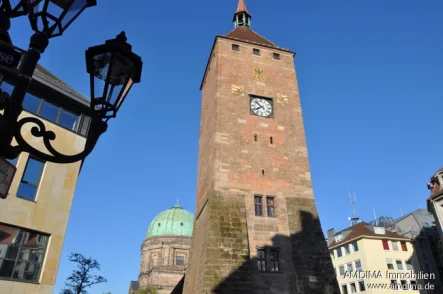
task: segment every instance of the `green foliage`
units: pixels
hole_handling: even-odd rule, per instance
[[[73,271],[70,277],[68,277],[65,283],[66,288],[61,291],[61,294],[89,294],[85,289],[97,284],[107,282],[107,281],[104,277],[92,274],[95,271],[100,271],[100,264],[95,260],[91,258],[86,258],[82,255],[78,253],[71,253],[69,260],[77,264],[77,269]],[[107,294],[111,294],[109,291]]]

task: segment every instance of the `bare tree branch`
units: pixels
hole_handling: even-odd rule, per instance
[[[93,275],[92,271],[100,271],[100,264],[95,260],[91,258],[92,257],[87,258],[82,255],[78,253],[70,253],[69,260],[77,264],[77,268],[67,279],[65,283],[66,288],[61,291],[60,294],[87,294],[89,293],[85,290],[95,284],[104,283],[108,281],[102,276]]]

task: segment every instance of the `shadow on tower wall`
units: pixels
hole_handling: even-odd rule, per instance
[[[287,294],[291,293],[308,294],[340,294],[338,285],[325,238],[321,229],[320,221],[309,212],[305,211],[299,211],[298,224],[299,232],[290,236],[286,236],[278,234],[273,237],[271,246],[263,247],[259,249],[278,249],[280,254],[279,267],[279,272],[272,272],[269,255],[267,250],[266,263],[267,272],[258,272],[258,259],[254,257],[247,260],[209,292],[212,294],[229,294],[233,293],[252,294]],[[183,286],[183,281],[173,290],[172,294],[182,293]],[[256,256],[256,251],[250,254]],[[197,294],[210,294],[208,293],[194,293]]]

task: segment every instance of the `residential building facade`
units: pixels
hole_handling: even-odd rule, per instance
[[[428,183],[428,188],[431,193],[427,200],[427,207],[428,211],[432,213],[434,216],[440,237],[443,243],[443,167],[433,174],[433,175]]]
[[[233,19],[235,28],[226,35],[215,38],[201,85],[202,97],[196,205],[196,217],[192,239],[192,247],[184,281],[183,293],[190,294],[216,293],[275,294],[289,293],[324,294],[340,293],[323,235],[313,193],[298,85],[294,62],[295,53],[274,44],[251,29],[251,16],[246,8],[244,1],[240,0]]]
[[[52,294],[53,292],[74,193],[82,162],[67,164],[58,164],[47,162],[27,153],[21,153],[19,157],[10,161],[17,169],[6,199],[0,199],[0,294]],[[69,155],[81,152],[84,147],[89,126],[89,101],[39,65],[34,74],[31,86],[23,102],[24,111],[19,117],[38,117],[43,121],[47,129],[57,134],[52,146],[60,152]],[[34,124],[24,125],[22,133],[25,140],[42,152],[46,150],[40,138],[33,137],[30,131]],[[15,82],[15,77],[5,72],[0,87],[3,91],[11,93]]]
[[[131,281],[130,285],[129,294],[136,294],[142,289],[149,287],[156,290],[158,294],[170,294],[174,288],[184,276],[189,257],[194,220],[194,215],[180,207],[177,202],[175,206],[160,213],[153,219],[147,231],[146,237],[141,248],[141,256],[140,273],[137,281]]]
[[[382,293],[398,293],[398,289],[394,289],[394,287],[410,288],[417,289],[420,282],[414,274],[419,272],[418,262],[414,253],[414,248],[410,238],[386,230],[382,227],[378,227],[366,222],[361,222],[338,232],[333,229],[328,231],[328,246],[333,263],[336,275],[340,288],[342,294],[359,293],[375,294]],[[411,293],[427,293],[411,289]],[[388,288],[392,285],[393,289]]]
[[[433,214],[424,209],[418,209],[395,220],[395,224],[398,229],[399,234],[412,239],[414,245],[415,251],[421,270],[425,273],[433,273],[436,275],[436,279],[432,281],[435,287],[434,292],[428,291],[428,293],[443,293],[442,279],[443,275],[443,251],[442,244],[435,221]]]

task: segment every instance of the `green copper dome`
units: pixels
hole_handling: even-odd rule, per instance
[[[173,207],[160,213],[154,218],[149,227],[146,236],[147,238],[157,236],[174,235],[187,236],[191,237],[192,236],[194,220],[194,215],[191,213],[185,210],[177,204]]]

